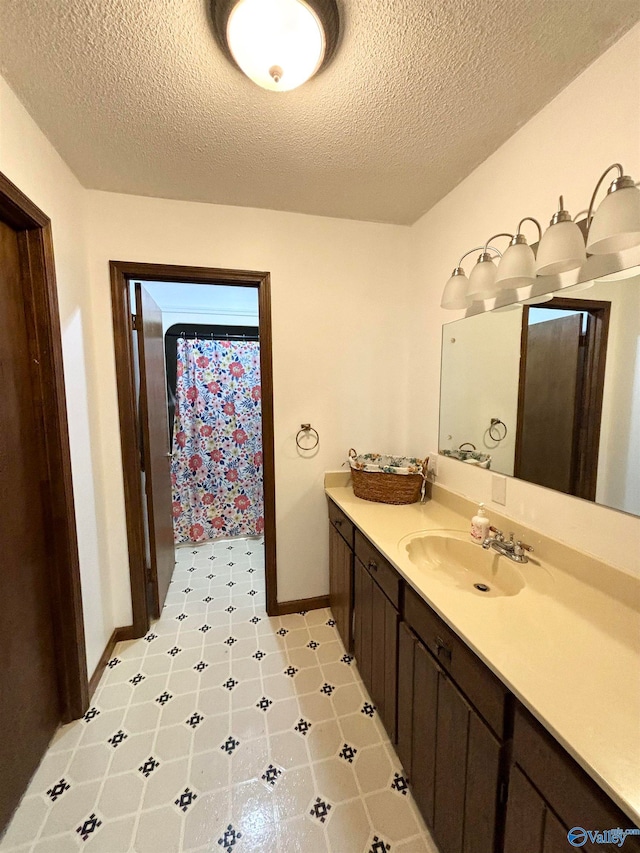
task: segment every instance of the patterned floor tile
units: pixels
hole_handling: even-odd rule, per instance
[[[65,853],[88,849],[98,853],[209,851],[277,850],[286,853],[389,853],[437,853],[415,806],[401,768],[352,660],[341,644],[330,609],[325,609],[269,618],[264,607],[264,555],[261,537],[177,547],[173,582],[162,615],[143,639],[117,644],[85,719],[60,728],[0,846],[1,853]]]

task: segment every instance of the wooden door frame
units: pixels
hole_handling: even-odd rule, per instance
[[[574,485],[582,493],[576,496],[588,500],[595,501],[602,410],[608,336],[611,308],[611,303],[604,300],[583,299],[558,296],[538,305],[523,305],[517,412],[514,464],[514,476],[518,477],[517,471],[521,463],[522,435],[524,424],[524,382],[526,371],[529,321],[529,307],[537,308],[587,312],[593,319],[592,327],[589,331],[585,360],[588,367],[588,373],[585,383],[585,399],[581,410],[576,410],[576,419],[587,418],[583,451],[591,464],[583,474],[578,474],[578,482]]]
[[[17,232],[27,328],[31,346],[31,369],[36,417],[41,425],[46,470],[42,478],[43,508],[49,547],[50,587],[62,721],[67,722],[82,716],[89,705],[89,692],[77,533],[74,503],[59,311],[51,223],[50,219],[7,178],[0,172],[0,219]]]
[[[140,450],[135,399],[133,336],[129,290],[130,282],[135,280],[251,287],[258,290],[261,380],[262,392],[262,427],[264,491],[266,608],[269,616],[280,615],[277,594],[275,500],[275,475],[271,309],[269,272],[250,271],[118,261],[110,261],[110,268],[114,339],[127,531],[133,616],[132,637],[141,637],[147,632],[150,624],[146,591],[143,502],[140,474]]]

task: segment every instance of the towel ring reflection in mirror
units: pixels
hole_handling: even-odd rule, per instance
[[[296,444],[301,450],[308,451],[313,450],[319,445],[319,433],[309,424],[301,424],[300,429],[296,435]],[[301,443],[301,439],[305,438],[310,438],[313,443],[307,444],[306,445]]]
[[[490,425],[488,429],[488,434],[493,441],[499,442],[505,439],[508,432],[506,424],[498,418],[491,418]]]

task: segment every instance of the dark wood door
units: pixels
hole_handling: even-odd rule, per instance
[[[330,606],[336,622],[336,627],[347,651],[351,652],[353,648],[352,625],[353,573],[354,556],[351,549],[332,524],[330,524]]]
[[[166,597],[175,563],[170,470],[170,454],[167,414],[166,380],[161,310],[143,286],[135,284],[138,361],[140,374],[140,389],[139,408],[142,442],[150,557],[149,585],[151,612],[152,617],[158,618]]]
[[[0,682],[0,835],[44,753],[62,715],[55,654],[48,540],[50,518],[44,492],[47,475],[41,411],[32,386],[30,336],[23,295],[18,235],[8,226],[0,222],[0,383],[2,387],[0,461],[0,540],[2,544],[2,560],[0,568],[0,599],[2,606],[0,625],[0,646],[2,653]]]
[[[576,458],[577,403],[579,387],[579,361],[582,318],[579,314],[528,325],[525,330],[521,367],[518,420],[515,457],[515,477],[567,493],[572,491]]]

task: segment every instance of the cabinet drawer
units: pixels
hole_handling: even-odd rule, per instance
[[[508,738],[507,715],[510,694],[506,687],[446,624],[437,615],[408,584],[405,589],[404,618],[439,662],[451,675],[454,680],[498,737],[502,740]]]
[[[564,824],[568,827],[580,826],[589,829],[634,828],[634,824],[600,788],[565,750],[533,717],[528,711],[518,704],[516,708],[513,747],[513,758]],[[628,836],[624,843],[625,853],[637,853],[640,849],[640,836]],[[582,849],[586,851],[599,849],[588,842]]]
[[[355,535],[355,553],[365,567],[397,609],[399,608],[400,594],[400,577],[395,569],[357,529]]]
[[[354,525],[345,514],[333,501],[328,500],[329,518],[330,522],[340,534],[352,550],[354,546]]]

